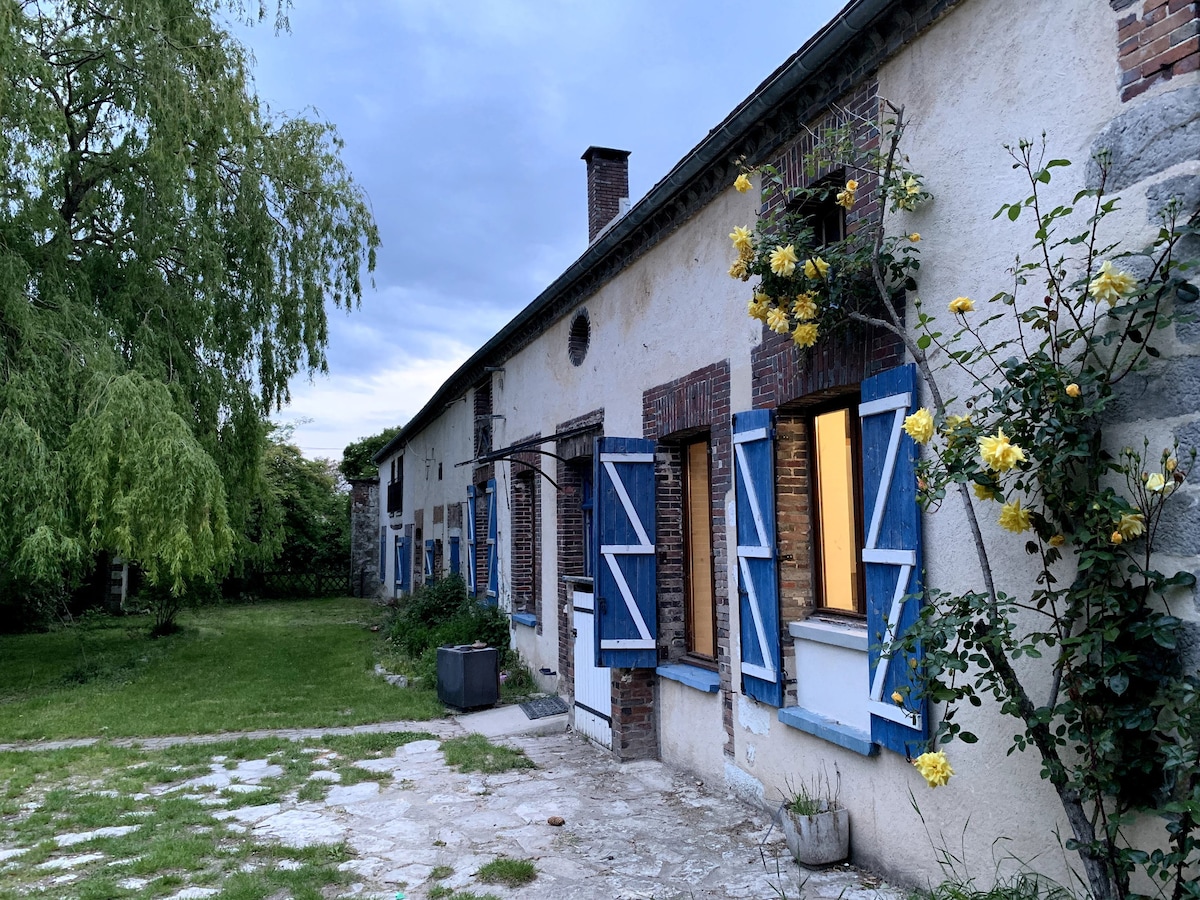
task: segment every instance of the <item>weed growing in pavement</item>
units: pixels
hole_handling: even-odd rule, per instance
[[[516,860],[505,857],[500,857],[480,867],[476,876],[485,883],[494,884],[500,884],[510,887],[515,887],[530,883],[537,877],[537,870],[531,861],[523,860]]]
[[[533,768],[535,764],[526,757],[523,751],[493,744],[480,734],[472,734],[467,736],[443,741],[441,745],[447,764],[456,767],[462,772],[480,772],[486,774],[491,774],[520,769]]]

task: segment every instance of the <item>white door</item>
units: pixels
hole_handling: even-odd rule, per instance
[[[575,710],[574,721],[575,730],[604,747],[611,748],[611,688],[610,669],[597,666],[595,661],[594,610],[594,595],[590,592],[573,591],[573,626],[575,630],[574,649]]]

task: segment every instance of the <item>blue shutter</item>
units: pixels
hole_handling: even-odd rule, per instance
[[[461,570],[460,557],[460,536],[457,529],[451,531],[449,539],[449,570],[452,575],[459,575]]]
[[[903,430],[903,419],[917,408],[916,366],[910,364],[883,372],[861,383],[862,450],[865,532],[863,555],[866,579],[870,670],[869,701],[872,740],[907,757],[923,752],[928,734],[928,712],[926,700],[916,698],[916,671],[920,656],[883,652],[918,618],[920,607],[921,543],[921,510],[916,498],[917,446]],[[899,704],[891,698],[897,691],[903,699]]]
[[[755,410],[734,415],[732,440],[735,460],[738,581],[740,622],[740,653],[743,694],[778,707],[782,705],[781,647],[774,486],[774,438],[770,410]]]
[[[478,572],[477,568],[478,546],[476,517],[477,511],[477,492],[474,484],[467,487],[468,498],[467,503],[467,583],[469,594],[474,598],[478,593]]]
[[[657,665],[654,442],[642,439],[605,437],[597,439],[594,457],[594,512],[596,627],[596,659],[601,667],[653,667]]]
[[[432,538],[425,541],[424,564],[424,577],[426,581],[430,581],[434,579],[435,575],[435,542]]]
[[[382,583],[386,583],[386,575],[387,549],[386,542],[387,530],[386,526],[380,526],[380,541],[379,546],[380,550],[379,563],[379,579]]]
[[[411,582],[410,578],[411,566],[410,537],[396,536],[394,541],[395,549],[394,582],[394,587],[397,594],[408,594],[411,590]]]
[[[497,534],[496,505],[496,479],[490,479],[487,483],[487,578],[486,601],[488,605],[494,606],[498,605],[498,557]]]

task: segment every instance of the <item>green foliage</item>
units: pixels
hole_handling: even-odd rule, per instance
[[[476,876],[485,883],[494,884],[500,884],[510,887],[518,887],[532,882],[537,876],[537,869],[531,861],[510,859],[506,857],[499,857],[480,867]]]
[[[1179,459],[1175,449],[1112,449],[1103,434],[1120,381],[1161,355],[1154,336],[1176,320],[1172,303],[1189,267],[1177,257],[1181,239],[1200,230],[1179,220],[1178,205],[1168,205],[1155,243],[1134,252],[1101,241],[1103,222],[1118,206],[1101,187],[1079,191],[1070,203],[1055,205],[1045,197],[1055,169],[1070,163],[1043,159],[1031,143],[1010,149],[1031,193],[997,212],[1014,222],[1027,212],[1037,226],[1032,255],[1015,266],[1014,291],[993,296],[986,311],[957,312],[953,330],[940,331],[934,316],[918,309],[919,353],[931,348],[969,389],[955,401],[961,415],[949,415],[925,356],[918,355],[935,387],[933,452],[921,462],[922,502],[934,509],[953,491],[962,495],[970,515],[994,516],[1011,534],[987,538],[976,529],[983,588],[961,594],[929,589],[921,621],[902,641],[907,650],[924,647],[923,692],[946,707],[937,729],[940,739],[977,740],[957,719],[958,706],[992,700],[1022,723],[1010,750],[1035,750],[1062,802],[1073,833],[1066,846],[1079,852],[1093,893],[1104,900],[1134,896],[1129,877],[1139,866],[1173,897],[1200,896],[1186,872],[1200,860],[1196,835],[1200,807],[1200,681],[1180,665],[1181,621],[1170,610],[1171,591],[1196,585],[1192,573],[1163,574],[1155,568],[1154,549],[1164,510],[1195,460]],[[1020,540],[1031,562],[1033,590],[1006,589],[1010,574],[991,571],[992,547]],[[1164,845],[1149,851],[1129,845],[1129,827],[1141,810],[1157,812],[1166,824]],[[1052,682],[1047,701],[1037,704],[1030,693],[1040,674]],[[1040,300],[1022,302],[1027,288]]]
[[[373,460],[374,455],[396,436],[401,430],[401,426],[394,426],[383,430],[377,434],[352,442],[344,448],[342,459],[338,464],[338,470],[344,479],[367,478],[376,478],[378,474],[378,466]]]
[[[902,340],[921,372],[933,402],[904,423],[914,441],[933,444],[919,467],[920,500],[930,511],[957,494],[981,568],[978,589],[957,593],[928,588],[920,622],[883,652],[903,651],[926,661],[917,674],[925,697],[944,705],[936,740],[978,740],[958,722],[959,705],[981,706],[987,698],[1020,723],[1008,752],[1034,750],[1059,797],[1071,831],[1066,847],[1078,851],[1089,889],[1097,900],[1132,897],[1131,874],[1139,867],[1173,900],[1200,896],[1200,886],[1188,876],[1200,860],[1200,679],[1179,663],[1184,624],[1169,608],[1173,595],[1196,586],[1194,574],[1158,572],[1153,550],[1166,506],[1196,460],[1180,459],[1176,447],[1115,449],[1103,433],[1121,380],[1163,357],[1156,337],[1177,320],[1175,303],[1195,301],[1197,289],[1186,281],[1197,262],[1181,258],[1184,238],[1200,236],[1200,212],[1168,204],[1153,245],[1134,251],[1103,239],[1119,200],[1104,194],[1109,159],[1100,154],[1100,187],[1049,200],[1056,171],[1070,165],[1024,142],[1009,150],[1029,186],[1022,197],[1001,207],[994,218],[1033,223],[1034,249],[1013,266],[1013,290],[998,293],[979,311],[965,295],[949,303],[950,324],[943,324],[916,299],[915,321],[908,317],[898,289],[915,290],[917,234],[888,236],[883,208],[846,240],[819,246],[810,219],[779,201],[836,201],[850,209],[860,188],[896,214],[929,199],[919,175],[902,169],[903,109],[891,106],[880,152],[860,155],[855,146],[874,130],[854,124],[821,134],[807,163],[810,172],[845,168],[846,187],[793,189],[772,168],[763,169],[765,213],[754,234],[740,228],[731,235],[738,256],[730,275],[761,280],[749,312],[805,347],[854,322],[887,329]],[[1149,850],[1129,845],[1134,819],[1147,810],[1158,814],[1166,832]],[[991,553],[1017,540],[1029,556],[1029,570],[993,571]],[[1002,531],[981,529],[979,515],[994,516]],[[1051,686],[1045,703],[1033,700],[1031,687]],[[865,187],[850,183],[851,172],[861,173]]]
[[[475,733],[462,737],[449,739],[443,742],[441,747],[448,765],[453,766],[464,772],[478,772],[489,774],[534,767],[533,762],[526,757],[523,751],[490,743],[483,735]]]
[[[286,399],[291,376],[325,368],[326,302],[351,309],[361,297],[363,268],[372,269],[378,236],[364,197],[339,158],[341,143],[330,124],[271,115],[254,94],[245,52],[219,23],[229,8],[214,1],[119,0],[101,7],[78,0],[32,5],[6,1],[0,7],[0,49],[6,76],[0,88],[0,367],[0,485],[5,490],[6,514],[0,520],[0,595],[21,597],[25,616],[56,601],[91,563],[93,549],[121,553],[142,566],[150,580],[179,594],[193,577],[220,575],[231,559],[247,551],[240,537],[254,509],[270,494],[262,470],[266,414]]]
[[[413,659],[430,658],[429,666],[438,646],[465,644],[480,641],[503,650],[509,643],[509,626],[507,618],[498,608],[485,605],[468,596],[465,583],[460,576],[452,575],[430,584],[420,586],[402,601],[388,628],[389,638]]]

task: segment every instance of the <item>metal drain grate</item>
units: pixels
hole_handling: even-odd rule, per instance
[[[536,719],[566,713],[568,709],[566,702],[558,696],[552,696],[529,701],[519,704],[529,719]]]

